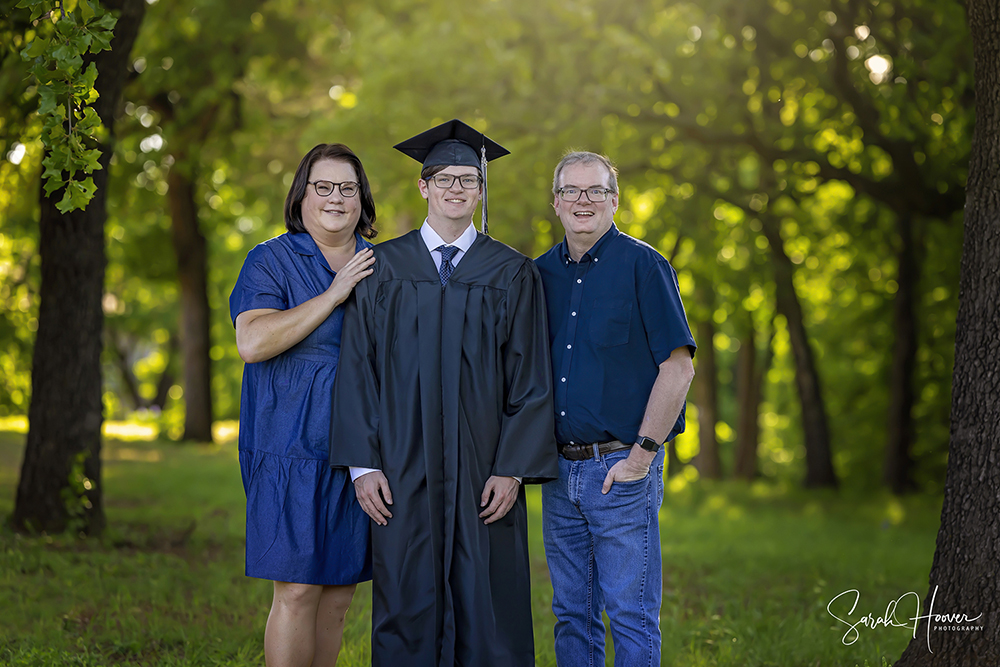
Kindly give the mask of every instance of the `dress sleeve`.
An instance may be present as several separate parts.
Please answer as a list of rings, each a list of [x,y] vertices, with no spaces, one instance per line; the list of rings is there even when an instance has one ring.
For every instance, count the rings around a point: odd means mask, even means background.
[[[683,346],[687,346],[693,358],[697,346],[690,330],[679,291],[676,273],[667,261],[662,259],[652,264],[639,288],[638,299],[639,308],[650,349],[657,365],[669,358],[673,350]]]
[[[360,467],[382,470],[378,435],[379,427],[380,386],[377,368],[375,338],[372,330],[374,299],[378,284],[374,275],[361,280],[346,301],[338,366],[333,388],[329,445],[329,463],[331,467]]]
[[[557,449],[555,439],[553,396],[549,342],[545,302],[540,276],[533,262],[527,260],[508,289],[506,311],[507,341],[503,354],[503,364],[505,392],[501,432],[492,474],[500,476],[521,476],[526,483],[547,481],[558,477]]]
[[[230,310],[231,318],[235,327],[235,320],[240,313],[250,310],[265,308],[284,310],[288,309],[287,289],[278,268],[273,252],[262,244],[252,249],[246,259],[230,297]]]

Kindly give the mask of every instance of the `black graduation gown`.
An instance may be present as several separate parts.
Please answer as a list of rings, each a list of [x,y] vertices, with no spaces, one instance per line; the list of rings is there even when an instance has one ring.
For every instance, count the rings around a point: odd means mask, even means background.
[[[375,273],[360,282],[347,302],[338,371],[333,392],[330,465],[378,468],[386,475],[394,501],[387,527],[373,525],[373,605],[372,654],[375,667],[527,666],[534,664],[524,490],[506,517],[488,526],[479,518],[481,491],[490,475],[523,477],[525,482],[544,481],[558,477],[547,325],[541,281],[533,262],[502,243],[480,233],[444,287],[418,230],[375,247]]]

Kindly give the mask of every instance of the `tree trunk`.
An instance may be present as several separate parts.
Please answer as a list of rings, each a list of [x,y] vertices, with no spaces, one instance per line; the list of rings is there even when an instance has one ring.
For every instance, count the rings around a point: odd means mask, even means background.
[[[911,474],[912,463],[911,452],[913,437],[913,424],[911,414],[914,401],[913,376],[917,350],[917,324],[915,316],[915,304],[919,274],[917,251],[912,216],[905,214],[897,214],[900,242],[897,255],[898,273],[897,279],[898,287],[893,303],[895,340],[890,375],[890,399],[886,448],[883,475],[884,483],[897,495],[914,489]]]
[[[806,456],[806,473],[805,486],[810,487],[836,487],[838,482],[832,463],[828,421],[822,396],[820,380],[804,323],[802,309],[795,290],[793,280],[793,264],[784,249],[778,220],[769,215],[763,215],[759,217],[765,236],[770,244],[776,291],[776,310],[786,318],[796,371],[796,382],[801,404]]]
[[[167,360],[158,382],[156,394],[153,400],[150,402],[149,407],[155,408],[161,411],[166,406],[169,390],[174,384],[174,376],[172,369],[178,345],[176,337],[171,335],[165,346]]]
[[[120,374],[125,393],[122,397],[127,409],[136,410],[146,406],[146,402],[142,397],[139,390],[139,382],[132,370],[129,358],[129,350],[116,333],[111,329],[106,337],[106,348],[110,350]]]
[[[177,260],[180,291],[180,340],[185,399],[184,439],[205,442],[212,442],[212,417],[210,339],[210,312],[207,294],[207,243],[198,222],[194,180],[183,172],[179,161],[170,171],[168,178],[172,237]]]
[[[715,327],[713,318],[714,306],[711,289],[699,289],[699,300],[706,315],[697,325],[697,340],[701,341],[697,357],[697,370],[694,381],[695,398],[698,409],[699,439],[699,450],[694,462],[701,478],[721,479],[722,473],[718,442],[716,435],[716,425],[718,420],[717,373],[714,343]]]
[[[734,473],[735,478],[750,481],[758,476],[757,457],[759,434],[758,418],[761,392],[758,382],[757,369],[758,364],[755,334],[752,318],[747,316],[748,326],[746,332],[741,341],[737,356],[736,382],[737,400],[737,419]]]
[[[997,463],[997,448],[1000,443],[1000,170],[1000,15],[996,0],[971,0],[966,4],[973,43],[976,78],[976,116],[968,179],[952,395],[951,438],[946,483],[936,550],[929,578],[929,590],[921,614],[959,614],[975,621],[946,624],[981,629],[960,631],[938,629],[947,622],[925,619],[895,667],[931,666],[966,667],[1000,664],[1000,585],[996,565],[1000,560],[1000,467]]]
[[[105,266],[104,235],[108,173],[113,146],[113,117],[128,71],[129,56],[147,4],[142,0],[121,0],[103,3],[109,9],[121,11],[110,50],[91,56],[99,71],[96,88],[100,96],[93,106],[110,134],[99,159],[103,168],[92,175],[98,190],[86,210],[62,215],[54,205],[62,196],[61,190],[49,198],[40,192],[40,235],[41,275],[39,320],[32,361],[32,394],[29,410],[29,427],[12,520],[16,530],[60,532],[69,528],[96,535],[104,529],[100,456],[102,415],[101,357],[103,320],[102,299]]]

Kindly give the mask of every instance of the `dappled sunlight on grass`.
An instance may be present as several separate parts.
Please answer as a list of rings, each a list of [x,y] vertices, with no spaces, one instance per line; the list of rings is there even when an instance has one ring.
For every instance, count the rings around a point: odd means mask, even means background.
[[[126,421],[122,422],[109,421],[105,421],[102,426],[102,434],[106,437],[126,441],[133,441],[137,440],[146,441],[151,441],[156,439],[159,435],[159,427],[155,424]]]
[[[150,442],[158,439],[162,433],[158,422],[147,419],[137,418],[123,421],[105,420],[102,425],[102,434],[105,438],[123,441],[145,441]],[[227,444],[235,441],[238,437],[239,425],[238,420],[221,420],[213,423],[212,431],[215,443],[222,444]],[[26,416],[9,416],[0,418],[0,431],[23,434],[27,434],[29,422]]]
[[[898,498],[891,497],[886,504],[885,509],[886,520],[891,524],[896,526],[902,523],[906,516],[906,510]]]
[[[8,431],[16,433],[27,433],[28,425],[28,421],[26,416],[8,416],[6,417],[0,417],[0,431]]]
[[[239,428],[239,424],[238,420],[227,420],[223,421],[217,421],[213,423],[213,438],[216,443],[221,444],[227,444],[236,440],[238,436]]]

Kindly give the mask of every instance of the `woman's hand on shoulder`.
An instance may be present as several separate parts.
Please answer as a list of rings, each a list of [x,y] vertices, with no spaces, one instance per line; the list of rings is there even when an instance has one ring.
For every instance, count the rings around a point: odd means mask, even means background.
[[[354,255],[337,273],[327,292],[333,296],[335,306],[342,304],[347,298],[356,285],[364,278],[372,274],[375,257],[372,248],[365,248]]]

